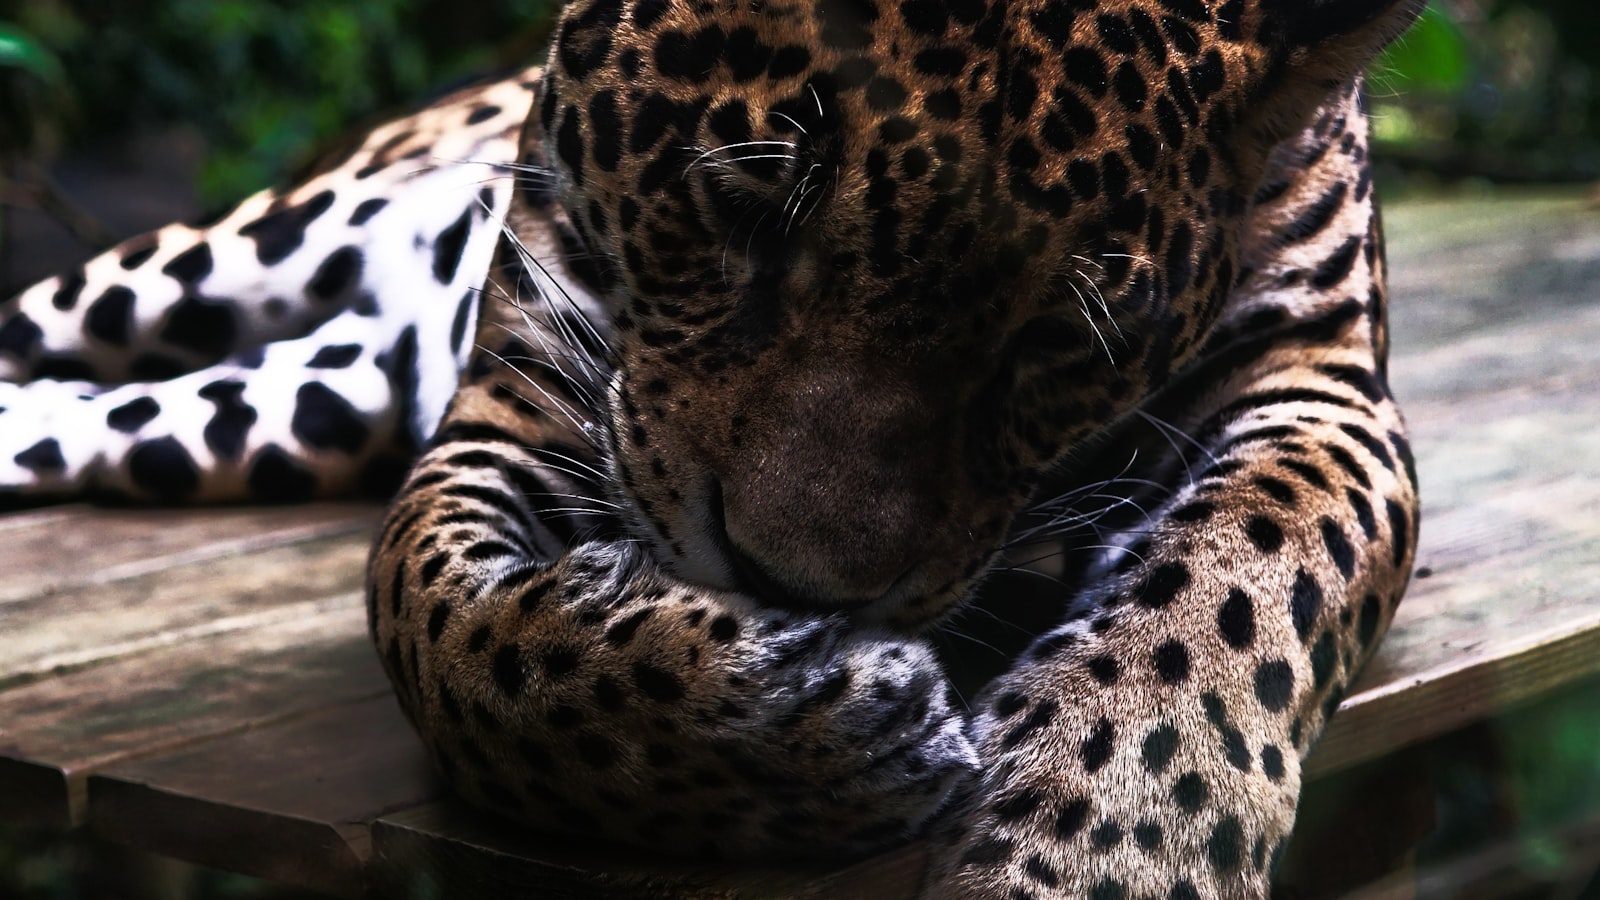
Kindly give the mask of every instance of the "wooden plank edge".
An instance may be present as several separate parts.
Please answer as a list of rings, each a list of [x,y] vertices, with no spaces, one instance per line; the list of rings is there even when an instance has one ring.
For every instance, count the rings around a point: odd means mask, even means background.
[[[425,754],[388,689],[371,696],[324,705],[296,716],[186,745],[169,754],[148,755],[102,770],[88,779],[88,824],[95,834],[142,850],[340,896],[363,895],[373,846],[369,823],[383,816],[437,800],[441,785],[427,768]],[[154,832],[143,825],[156,818],[168,825]]]
[[[1598,611],[1519,641],[1510,652],[1501,652],[1489,657],[1469,657],[1356,695],[1345,701],[1305,766],[1306,779],[1320,778],[1443,734],[1600,673],[1600,615]]]
[[[391,696],[391,689],[383,688],[321,706],[298,707],[285,714],[200,733],[186,734],[179,738],[100,758],[91,767],[67,768],[22,757],[6,755],[5,747],[0,744],[0,785],[6,785],[7,793],[0,793],[0,822],[29,825],[63,831],[80,827],[90,820],[89,783],[95,780],[99,771],[111,766],[174,753],[208,742],[229,738],[255,729],[273,727],[323,712],[329,708]]]
[[[65,832],[87,824],[91,819],[90,784],[98,779],[98,773],[108,767],[169,754],[258,729],[278,726],[340,706],[392,696],[388,688],[322,706],[297,708],[281,716],[255,720],[235,726],[196,734],[187,734],[180,738],[97,759],[92,767],[69,769],[20,757],[0,756],[0,785],[7,786],[7,793],[0,794],[0,822],[30,825]]]
[[[493,897],[497,900],[740,900],[865,896],[896,900],[897,894],[843,895],[825,890],[844,872],[816,864],[785,869],[775,865],[744,868],[654,860],[638,851],[579,845],[574,839],[540,835],[445,799],[381,817],[371,823],[373,851],[367,880],[373,895],[388,900],[428,900],[439,897]],[[859,868],[873,869],[881,865],[878,858],[859,863]]]
[[[59,832],[71,829],[76,821],[74,811],[85,809],[81,783],[76,794],[68,775],[57,767],[25,760],[0,757],[0,784],[6,787],[0,793],[0,823]]]
[[[378,674],[369,690],[310,705],[291,705],[278,714],[192,732],[94,757],[92,763],[53,763],[32,758],[13,743],[8,743],[6,730],[0,726],[0,784],[8,789],[0,792],[0,823],[12,822],[63,831],[83,826],[89,819],[88,781],[108,767],[171,754],[211,741],[225,739],[260,728],[270,728],[323,712],[329,708],[393,697],[391,686]],[[345,592],[315,602],[315,613],[301,609],[302,615],[256,625],[259,629],[280,626],[319,615],[352,612],[365,603],[362,595]],[[212,640],[225,639],[252,629],[239,629],[208,636]]]
[[[92,776],[89,787],[92,797],[87,824],[97,836],[123,845],[217,869],[243,874],[353,900],[364,896],[364,860],[352,840],[365,847],[365,834],[351,835],[351,831],[364,832],[364,825],[333,826],[328,823],[286,820],[284,816],[218,804],[144,785]],[[193,814],[195,804],[208,805],[212,813],[201,822]]]
[[[25,528],[37,527],[72,519],[82,516],[90,507],[80,504],[72,504],[8,511],[0,507],[0,532]]]

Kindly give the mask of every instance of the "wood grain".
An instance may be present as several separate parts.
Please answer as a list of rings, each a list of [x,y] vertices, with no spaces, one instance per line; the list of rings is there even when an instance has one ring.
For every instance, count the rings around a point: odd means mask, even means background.
[[[0,820],[62,826],[81,822],[85,815],[84,780],[90,772],[122,759],[178,750],[203,738],[234,733],[333,704],[386,695],[389,689],[365,633],[365,610],[360,595],[342,595],[295,620],[187,643],[0,692],[0,787],[20,786],[15,790],[0,790]]]
[[[223,634],[292,620],[313,613],[328,597],[353,595],[362,589],[364,565],[370,542],[364,533],[300,541],[247,554],[237,554],[112,581],[92,587],[35,596],[0,606],[0,689],[125,657]]]
[[[0,605],[94,586],[120,579],[314,537],[369,532],[378,512],[371,504],[316,504],[252,509],[147,510],[71,508],[64,510],[45,510],[0,517],[6,524],[0,546]]]
[[[1419,572],[1390,632],[1307,763],[1313,778],[1433,737],[1600,672],[1600,474],[1593,464],[1600,454],[1600,304],[1588,276],[1600,273],[1600,220],[1579,205],[1536,200],[1484,208],[1501,216],[1461,215],[1459,206],[1406,210],[1390,230],[1396,235],[1394,356],[1390,377],[1407,413],[1422,483],[1423,513]],[[1544,286],[1538,296],[1529,296],[1529,282]]]
[[[928,851],[917,845],[848,868],[794,867],[728,872],[553,841],[434,797],[419,745],[396,708],[366,638],[358,586],[374,508],[322,505],[268,510],[139,511],[62,508],[0,518],[0,821],[90,822],[102,835],[136,846],[349,897],[371,886],[383,897],[911,897],[916,891]],[[1600,355],[1600,219],[1575,203],[1533,196],[1507,201],[1402,205],[1389,212],[1395,290],[1393,383],[1411,422],[1425,498],[1419,575],[1388,637],[1308,763],[1308,778],[1323,779],[1600,672]]]

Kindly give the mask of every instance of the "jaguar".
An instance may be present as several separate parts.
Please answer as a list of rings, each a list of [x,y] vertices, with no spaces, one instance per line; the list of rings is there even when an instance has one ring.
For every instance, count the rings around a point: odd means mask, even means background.
[[[297,500],[371,491],[393,496],[368,566],[370,633],[402,707],[455,792],[492,813],[542,829],[677,855],[735,860],[856,857],[920,836],[931,845],[926,897],[1264,897],[1294,822],[1303,760],[1387,627],[1409,581],[1419,523],[1415,466],[1388,381],[1385,258],[1371,165],[1363,70],[1421,11],[1415,0],[580,0],[564,9],[545,64],[466,90],[375,130],[296,187],[259,194],[210,226],[174,225],[129,241],[0,305],[0,491],[10,504],[83,496],[166,503]]]

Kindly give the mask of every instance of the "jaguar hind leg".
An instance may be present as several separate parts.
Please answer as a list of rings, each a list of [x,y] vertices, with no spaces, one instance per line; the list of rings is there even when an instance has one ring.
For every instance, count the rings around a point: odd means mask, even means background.
[[[420,113],[379,128],[342,161],[292,190],[259,194],[207,229],[175,225],[132,240],[66,276],[45,280],[0,307],[0,492],[39,500],[88,492],[162,501],[287,500],[334,495],[393,482],[442,417],[471,348],[483,279],[513,193],[517,139],[531,101],[525,76],[460,93]]]
[[[424,346],[416,324],[380,332],[355,314],[346,312],[302,339],[276,342],[213,367],[158,383],[136,383],[109,388],[45,380],[26,385],[0,384],[0,489],[40,500],[74,495],[109,496],[168,502],[245,500],[285,502],[391,489],[419,445],[416,404],[425,387],[435,394],[453,387],[455,368],[449,346]],[[446,382],[425,386],[424,379]]]

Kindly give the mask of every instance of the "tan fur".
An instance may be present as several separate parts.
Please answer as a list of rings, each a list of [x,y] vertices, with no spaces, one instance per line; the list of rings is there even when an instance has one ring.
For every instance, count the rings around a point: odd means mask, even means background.
[[[463,794],[546,827],[666,847],[766,856],[856,853],[917,831],[961,780],[939,820],[931,896],[1264,897],[1271,865],[1293,822],[1301,759],[1391,616],[1409,575],[1417,519],[1403,426],[1384,381],[1383,267],[1355,72],[1416,10],[1403,2],[1326,41],[1287,46],[1282,23],[1255,3],[1102,2],[1094,12],[1167,19],[1167,67],[1132,53],[1149,99],[1134,111],[1110,88],[1091,105],[1098,131],[1069,150],[1044,150],[1054,108],[1042,101],[987,135],[975,108],[998,95],[999,53],[954,26],[939,40],[912,33],[888,4],[853,40],[903,89],[859,87],[815,97],[823,115],[785,131],[781,117],[749,116],[750,140],[795,140],[796,170],[762,174],[717,157],[711,111],[730,101],[798,116],[807,76],[844,60],[810,6],[669,8],[647,27],[635,27],[639,4],[577,6],[567,12],[522,156],[553,165],[557,188],[521,194],[510,224],[531,255],[507,242],[491,275],[482,356],[392,514],[372,562],[374,635],[417,727]],[[977,701],[970,745],[938,664],[916,633],[965,601],[1041,491],[1121,464],[1137,448],[1142,481],[1162,486],[1145,518],[1113,522],[1071,581],[1064,624],[1046,633]],[[804,73],[742,82],[714,64],[679,78],[647,71],[667,32],[715,27],[812,54]],[[998,23],[1007,60],[1031,57],[1038,98],[1078,92],[1036,16],[1068,4],[1013,4]],[[719,190],[788,206],[820,158],[831,180],[787,235],[748,234],[716,212]],[[874,184],[874,153],[931,145],[944,136],[960,146],[948,214],[918,248],[912,225],[940,202],[936,170],[891,159],[895,188]],[[1182,148],[1159,140],[1149,165],[1130,164],[1133,127],[1159,137],[1169,69],[1193,83],[1214,49],[1217,86],[1184,118]],[[627,147],[650,92],[706,107],[684,128],[607,159],[599,148],[613,130]],[[947,42],[970,52],[959,120],[938,120],[928,106],[945,82],[914,69],[917,55]],[[1099,188],[1055,209],[1005,181],[1020,140],[1041,151],[1027,171],[1047,193],[1087,162],[1101,167]],[[1179,452],[1140,416],[1166,422],[1204,447],[1188,461]],[[1094,14],[1073,19],[1068,43],[1105,51]],[[1199,7],[1195,51],[1181,50],[1181,12]],[[1106,196],[1109,154],[1124,157],[1121,195]],[[1105,234],[1124,203],[1142,204],[1131,229]],[[577,527],[552,528],[551,508],[579,509]],[[918,126],[910,139],[883,137],[896,115]],[[872,236],[893,209],[892,248]],[[653,191],[641,182],[653,165],[671,172]],[[945,243],[968,226],[964,254]],[[625,71],[630,48],[647,74]]]

